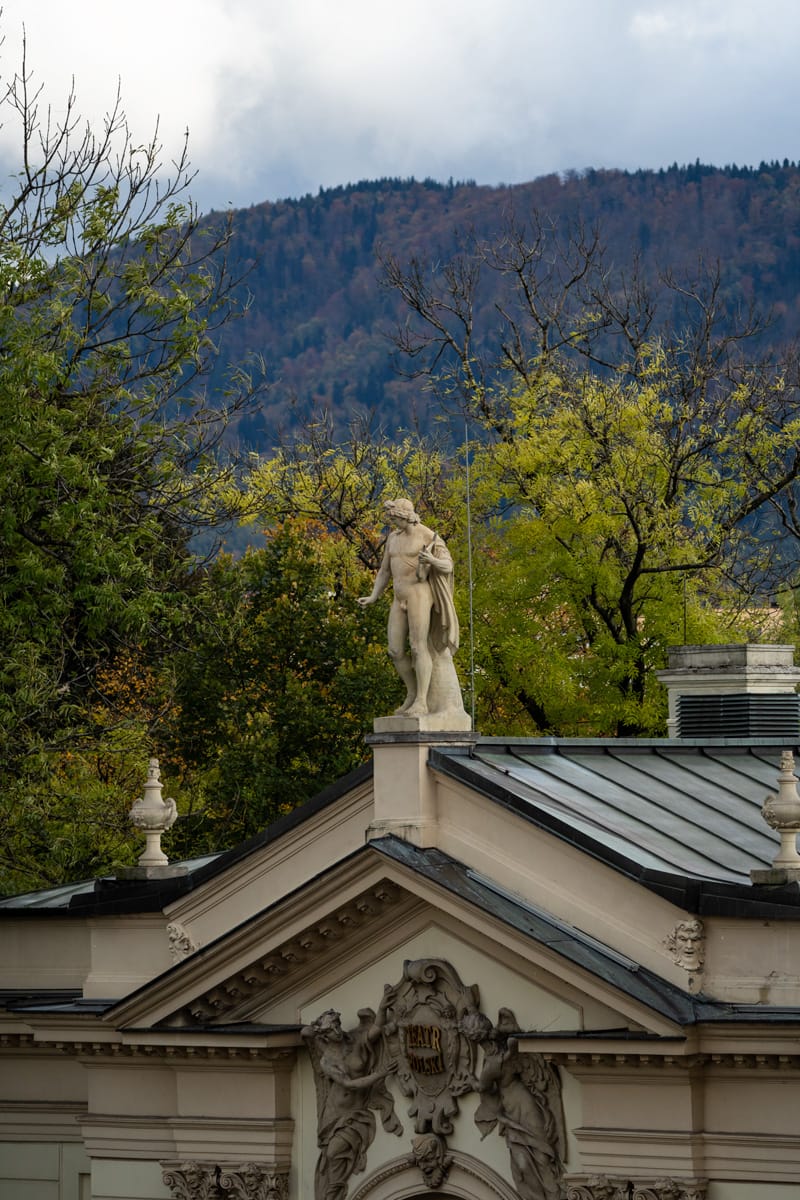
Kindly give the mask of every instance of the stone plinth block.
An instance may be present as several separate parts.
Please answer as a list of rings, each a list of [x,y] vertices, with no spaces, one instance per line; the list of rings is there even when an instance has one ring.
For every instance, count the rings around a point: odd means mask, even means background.
[[[471,716],[463,710],[450,712],[437,712],[415,716],[399,714],[374,719],[373,728],[376,734],[451,732],[470,732],[472,728]]]

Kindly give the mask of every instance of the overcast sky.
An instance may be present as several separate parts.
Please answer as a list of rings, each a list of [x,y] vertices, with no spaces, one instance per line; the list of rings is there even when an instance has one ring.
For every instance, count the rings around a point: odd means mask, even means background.
[[[651,168],[689,162],[756,164],[763,159],[800,159],[800,3],[796,0],[512,0],[200,0],[3,0],[1,70],[6,79],[20,66],[23,23],[26,29],[28,65],[57,113],[73,76],[81,112],[96,123],[111,103],[119,79],[129,123],[137,140],[146,141],[158,117],[166,159],[177,149],[186,128],[198,177],[191,191],[201,210],[258,203],[379,176],[473,179],[482,184],[523,182],[548,173],[588,167]],[[19,136],[7,119],[0,134],[0,152],[6,172],[19,166]]]

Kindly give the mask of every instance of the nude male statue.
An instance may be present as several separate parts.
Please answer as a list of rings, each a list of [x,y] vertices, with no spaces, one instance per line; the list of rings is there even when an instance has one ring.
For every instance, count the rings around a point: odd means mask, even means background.
[[[430,529],[422,524],[410,500],[402,498],[385,502],[384,509],[393,529],[388,536],[381,565],[370,596],[359,598],[358,604],[365,606],[374,603],[392,582],[393,597],[388,624],[388,651],[407,691],[405,701],[395,712],[409,716],[421,716],[427,713],[432,673],[436,656],[452,654],[458,647],[459,627],[452,596],[453,586],[453,564],[444,542]]]

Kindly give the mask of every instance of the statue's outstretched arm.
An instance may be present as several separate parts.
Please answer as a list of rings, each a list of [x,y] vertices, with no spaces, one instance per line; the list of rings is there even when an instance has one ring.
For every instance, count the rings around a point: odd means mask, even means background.
[[[376,576],[371,594],[366,597],[359,597],[357,602],[360,606],[365,607],[375,602],[383,593],[386,589],[390,581],[391,577],[389,553],[387,546],[380,567]]]

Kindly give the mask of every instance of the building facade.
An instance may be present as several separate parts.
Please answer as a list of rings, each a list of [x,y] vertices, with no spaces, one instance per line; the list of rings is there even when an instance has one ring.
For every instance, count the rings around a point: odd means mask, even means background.
[[[671,704],[674,737],[650,740],[484,739],[467,731],[427,730],[411,717],[376,722],[371,762],[243,846],[200,861],[0,901],[0,1196],[5,1200],[411,1200],[794,1200],[800,1186],[800,891],[795,840],[800,817],[795,774],[797,673],[784,654],[727,647],[708,662],[677,658],[664,682],[681,691]],[[713,676],[725,675],[743,731],[680,737],[681,696],[716,695]],[[780,733],[752,732],[767,710]]]

